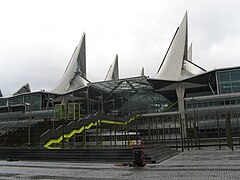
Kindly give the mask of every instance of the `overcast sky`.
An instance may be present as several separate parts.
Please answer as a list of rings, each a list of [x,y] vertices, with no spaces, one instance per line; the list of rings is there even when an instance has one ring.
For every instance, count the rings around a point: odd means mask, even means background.
[[[208,70],[215,68],[234,66],[239,66],[240,50],[240,1],[236,0],[155,0],[157,1],[149,0],[144,1],[138,0],[84,0],[67,0],[63,1],[59,0],[13,0],[1,0],[0,5],[0,87],[4,95],[15,93],[22,85],[28,82],[34,92],[42,89],[50,90],[56,86],[60,79],[75,48],[81,39],[83,32],[86,32],[87,74],[88,79],[92,82],[103,80],[117,53],[119,56],[120,77],[131,77],[140,75],[141,67],[145,67],[145,74],[151,77],[155,75],[174,34],[182,19],[186,11],[188,11],[189,33],[189,44],[193,41],[193,61],[200,66]]]

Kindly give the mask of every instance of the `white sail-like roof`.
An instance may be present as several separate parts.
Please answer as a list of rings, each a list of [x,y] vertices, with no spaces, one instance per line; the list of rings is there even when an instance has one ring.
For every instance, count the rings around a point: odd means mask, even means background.
[[[183,64],[183,60],[187,58],[187,50],[188,46],[187,41],[187,13],[186,13],[181,23],[181,24],[177,30],[168,50],[161,65],[155,78],[161,79],[164,80],[168,80],[175,81],[179,79],[181,75],[181,72]]]
[[[18,91],[13,94],[14,95],[16,95],[24,93],[31,92],[30,86],[29,83],[27,83],[21,87]]]
[[[82,87],[87,86],[88,81],[89,82],[86,78],[86,57],[85,38],[85,33],[84,33],[70,60],[68,65],[59,83],[51,92],[54,93],[60,93],[58,94],[67,93],[73,91]]]
[[[188,51],[188,22],[187,13],[186,13],[180,25],[177,30],[171,43],[166,54],[162,63],[155,77],[157,79],[172,81],[179,81],[188,78],[192,77],[194,75],[205,72],[205,70],[198,66],[193,63],[192,62],[192,44],[189,49]]]
[[[116,55],[116,56],[112,65],[111,65],[105,78],[105,81],[111,80],[115,80],[119,79],[119,75],[118,62],[118,55]]]

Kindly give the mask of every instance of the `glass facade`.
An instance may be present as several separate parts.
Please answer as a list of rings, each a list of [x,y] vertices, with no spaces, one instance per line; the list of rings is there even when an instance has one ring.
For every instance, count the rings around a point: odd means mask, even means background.
[[[111,81],[99,82],[90,84],[89,106],[89,114],[96,112],[101,112],[106,114],[117,115],[139,114],[152,113],[158,113],[164,111],[170,111],[171,108],[168,108],[175,102],[171,102],[159,93],[154,91],[154,90],[145,77],[137,77],[135,78],[122,79]]]
[[[240,71],[239,69],[237,70],[221,71],[216,73],[217,77],[218,89],[219,94],[229,93],[240,92]]]
[[[30,110],[33,111],[37,111],[41,110],[41,103],[42,105],[41,100],[42,99],[41,96],[43,96],[39,93],[35,93],[37,94],[31,94],[21,95],[10,98],[9,99],[9,104],[12,105],[24,105],[25,103],[29,103],[30,105]]]
[[[224,129],[227,116],[228,116],[229,112],[233,129],[237,127],[237,123],[240,113],[239,115],[240,105],[240,96],[236,96],[232,97],[224,96],[221,95],[221,97],[218,96],[210,98],[204,99],[197,99],[193,98],[191,99],[189,98],[185,100],[186,110],[186,115],[188,122],[192,122],[196,121],[199,129],[213,129],[218,127],[218,123],[219,123],[219,127]]]
[[[173,102],[170,101],[165,98],[158,93],[157,93],[150,91],[143,91],[139,92],[135,92],[131,93],[131,92],[124,94],[116,94],[113,96],[103,96],[103,103],[101,99],[89,99],[90,113],[101,112],[103,112],[107,114],[116,115],[121,115],[136,114],[141,113],[139,114],[152,113],[157,113],[162,112],[162,111],[167,109]],[[167,110],[170,111],[170,109]]]
[[[137,77],[133,78],[120,79],[111,81],[98,82],[89,84],[88,95],[87,100],[88,98],[87,106],[88,112],[85,114],[93,114],[96,112],[112,115],[123,115],[136,114],[141,113],[139,114],[152,113],[157,113],[162,111],[174,103],[164,97],[159,93],[154,91],[152,87],[148,82],[146,77]]]
[[[240,105],[240,97],[233,97],[235,98],[230,98],[214,100],[197,100],[195,99],[186,101],[186,109],[192,109],[197,108],[195,109],[207,108],[223,106],[231,106],[232,108],[236,106],[236,105]]]
[[[6,99],[4,98],[0,98],[0,106],[5,106],[6,104]]]
[[[119,111],[123,110],[123,114],[132,113],[141,113],[139,114],[146,113],[158,113],[162,111],[166,108],[170,106],[173,103],[171,102],[159,94],[154,92],[149,91],[151,92],[137,93],[130,97],[125,97],[125,100],[123,104],[122,103],[122,107],[120,103]]]

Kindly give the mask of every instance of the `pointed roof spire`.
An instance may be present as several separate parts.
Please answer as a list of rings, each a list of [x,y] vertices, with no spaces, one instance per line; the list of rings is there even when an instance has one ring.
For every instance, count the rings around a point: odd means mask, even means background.
[[[87,85],[88,81],[86,78],[86,56],[85,33],[83,33],[83,35],[71,58],[59,83],[51,92],[56,93],[66,93],[73,90],[83,87]]]
[[[0,97],[4,97],[3,96],[1,89],[0,90]]]
[[[191,43],[188,50],[188,56],[187,60],[191,62],[192,62],[192,43]]]
[[[105,81],[111,80],[115,80],[119,79],[119,75],[118,60],[118,54],[116,54],[116,56],[114,60],[112,65],[111,65],[105,78]]]
[[[162,62],[155,78],[161,79],[164,80],[168,80],[177,81],[181,76],[181,71],[183,67],[184,59],[187,59],[188,53],[188,23],[187,12],[186,12],[179,27],[178,27],[173,39]]]
[[[81,75],[83,78],[87,78],[86,71],[86,43],[85,39],[86,35],[87,34],[83,33],[82,39],[77,47],[77,51],[79,51],[75,53],[79,56],[77,56],[77,62],[79,63],[77,63],[79,71],[80,71]]]
[[[144,67],[142,67],[141,72],[140,76],[141,75],[142,76],[146,75],[144,73]]]
[[[12,95],[16,95],[28,92],[31,92],[29,83],[27,83],[24,85],[15,93]]]

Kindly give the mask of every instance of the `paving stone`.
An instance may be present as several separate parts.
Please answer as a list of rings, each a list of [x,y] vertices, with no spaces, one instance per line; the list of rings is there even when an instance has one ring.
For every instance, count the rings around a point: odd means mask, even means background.
[[[240,148],[235,148],[234,152],[227,148],[221,150],[211,147],[207,147],[199,150],[197,149],[191,149],[177,155],[158,164],[152,164],[139,168],[110,164],[94,163],[68,163],[46,162],[14,161],[10,162],[4,161],[0,161],[0,179],[80,179],[145,179],[172,180],[205,180],[209,179],[216,180],[240,180]]]

